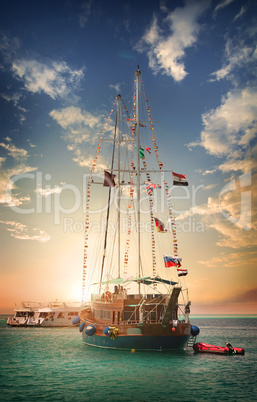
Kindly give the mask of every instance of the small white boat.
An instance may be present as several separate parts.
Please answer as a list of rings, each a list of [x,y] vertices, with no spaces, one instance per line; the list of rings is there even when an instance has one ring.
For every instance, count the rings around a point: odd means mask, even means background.
[[[43,305],[43,304],[39,302],[34,302],[26,301],[28,302],[22,301],[20,307],[15,307],[14,312],[14,316],[12,316],[8,317],[7,321],[7,325],[15,327],[19,327],[28,326],[30,321],[33,321],[36,313],[41,306],[42,309]]]
[[[28,318],[28,326],[53,327],[57,327],[72,326],[72,322],[73,318],[77,316],[80,309],[80,303],[72,303],[72,305],[68,305],[64,302],[50,302],[47,307],[39,308],[33,317]]]

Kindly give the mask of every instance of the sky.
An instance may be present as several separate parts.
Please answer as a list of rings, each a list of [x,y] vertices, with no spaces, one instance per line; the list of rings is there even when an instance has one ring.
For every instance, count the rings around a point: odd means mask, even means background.
[[[116,97],[119,92],[130,108],[135,69],[139,66],[155,125],[160,157],[167,169],[185,174],[189,183],[187,190],[180,189],[173,197],[180,254],[189,272],[186,279],[194,313],[257,313],[257,238],[256,180],[257,82],[257,5],[255,1],[228,0],[148,1],[129,0],[49,1],[11,0],[0,4],[0,133],[0,215],[1,253],[0,312],[10,311],[23,300],[43,301],[56,300],[79,300],[81,293],[84,237],[83,226],[85,211],[83,207],[84,177],[89,174],[97,146]]]

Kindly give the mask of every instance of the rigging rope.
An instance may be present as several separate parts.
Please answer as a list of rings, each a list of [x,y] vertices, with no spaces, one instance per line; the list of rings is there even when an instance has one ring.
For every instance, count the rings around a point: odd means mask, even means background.
[[[82,303],[85,302],[86,292],[86,281],[87,261],[87,250],[88,246],[89,224],[89,213],[90,193],[90,189],[91,185],[93,182],[93,174],[94,172],[99,152],[100,154],[101,144],[104,136],[112,114],[115,106],[117,102],[117,97],[116,97],[112,108],[105,125],[101,136],[99,140],[95,157],[93,161],[87,186],[87,200],[86,205],[85,228],[84,251],[83,265],[82,280]]]
[[[167,183],[165,182],[164,175],[162,171],[163,165],[159,158],[158,151],[158,147],[156,141],[154,123],[153,125],[153,120],[151,114],[151,110],[149,104],[148,98],[146,97],[143,85],[142,80],[140,80],[141,84],[142,91],[143,91],[147,107],[148,118],[152,132],[152,139],[156,158],[161,174],[166,196],[169,213],[171,225],[172,225],[173,244],[173,248],[174,256],[178,258],[178,245],[177,240],[176,229],[175,218],[172,211],[172,206],[170,200],[169,188]]]
[[[128,215],[128,219],[127,238],[125,247],[124,260],[124,275],[127,275],[127,269],[129,257],[129,252],[131,237],[131,220],[132,222],[131,210],[133,202],[134,196],[134,169],[135,169],[133,160],[134,156],[134,152],[135,146],[134,148],[135,140],[135,124],[131,124],[130,126],[132,133],[131,132],[132,150],[131,161],[130,166],[131,164],[130,181],[130,199],[128,205],[129,212]],[[128,111],[123,101],[123,104],[127,113],[128,117],[127,122],[128,120],[128,122],[132,120],[129,115]],[[135,94],[134,92],[133,98],[135,98]]]

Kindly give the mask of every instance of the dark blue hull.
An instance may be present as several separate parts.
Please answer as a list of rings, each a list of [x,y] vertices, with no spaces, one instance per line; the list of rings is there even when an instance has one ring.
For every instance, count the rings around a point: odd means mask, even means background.
[[[175,335],[167,336],[138,336],[134,335],[126,336],[119,336],[114,340],[104,335],[97,335],[89,336],[84,332],[82,333],[83,341],[88,345],[93,346],[101,348],[113,349],[132,350],[130,349],[141,350],[157,351],[166,350],[180,350],[185,347],[190,336],[186,335],[174,336]]]

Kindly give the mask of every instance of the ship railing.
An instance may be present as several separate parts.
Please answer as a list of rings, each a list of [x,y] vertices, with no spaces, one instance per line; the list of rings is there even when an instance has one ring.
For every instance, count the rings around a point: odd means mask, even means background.
[[[122,324],[126,325],[137,324],[143,323],[146,324],[157,324],[161,322],[161,320],[145,320],[145,318],[142,322],[138,320],[129,320],[121,322],[119,323]]]
[[[110,303],[117,299],[122,299],[127,298],[127,296],[125,292],[118,293],[114,293],[108,292],[108,295],[107,292],[103,293],[101,294],[103,295],[95,294],[91,295],[91,301],[96,302],[103,303]]]

